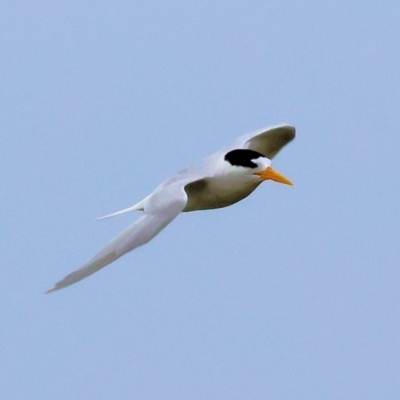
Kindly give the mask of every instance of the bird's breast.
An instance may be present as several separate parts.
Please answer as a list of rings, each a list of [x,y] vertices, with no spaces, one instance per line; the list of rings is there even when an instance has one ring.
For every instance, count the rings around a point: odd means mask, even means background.
[[[183,212],[189,211],[213,209],[225,207],[229,206],[243,199],[252,193],[256,189],[260,182],[238,182],[226,180],[217,180],[210,178],[205,178],[194,182],[193,182],[185,186],[185,190],[188,196],[188,202]]]

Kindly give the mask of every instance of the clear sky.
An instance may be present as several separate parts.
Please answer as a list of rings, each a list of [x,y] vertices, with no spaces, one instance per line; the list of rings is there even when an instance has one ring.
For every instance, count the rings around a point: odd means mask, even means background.
[[[0,17],[1,120],[0,195],[1,207],[0,398],[5,400],[152,399],[398,400],[400,395],[400,249],[399,241],[400,151],[400,3],[393,1],[312,2],[248,1],[184,2],[3,1]],[[80,283],[49,296],[43,292],[80,265],[137,217],[133,214],[98,222],[94,218],[133,205],[176,171],[204,157],[244,133],[283,122],[297,127],[297,138],[276,157],[274,167],[296,183],[293,188],[267,181],[244,201],[227,209],[183,214],[148,244]]]

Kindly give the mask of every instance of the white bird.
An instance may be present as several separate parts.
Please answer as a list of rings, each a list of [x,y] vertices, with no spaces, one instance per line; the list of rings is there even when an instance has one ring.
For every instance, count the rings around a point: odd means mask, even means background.
[[[137,210],[145,214],[96,254],[79,269],[69,274],[46,293],[52,292],[64,288],[77,282],[96,272],[130,251],[148,242],[182,212],[220,208],[232,205],[248,196],[265,180],[271,180],[289,185],[293,185],[291,181],[271,168],[272,160],[281,149],[295,137],[295,128],[286,124],[260,130],[240,137],[225,148],[209,156],[201,167],[191,166],[181,171],[175,176],[165,181],[150,194],[138,203],[128,208],[101,218],[106,218]]]

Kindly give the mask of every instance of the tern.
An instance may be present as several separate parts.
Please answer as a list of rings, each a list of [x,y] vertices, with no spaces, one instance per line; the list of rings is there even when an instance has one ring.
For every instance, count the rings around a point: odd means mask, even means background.
[[[227,207],[249,196],[265,179],[289,185],[293,185],[291,181],[271,167],[273,159],[284,146],[295,138],[295,128],[288,125],[279,125],[247,134],[238,138],[228,146],[206,158],[202,166],[190,166],[164,182],[155,189],[152,193],[136,204],[128,208],[100,218],[107,218],[127,213],[133,211],[141,211],[145,213],[135,222],[97,253],[80,268],[65,277],[45,293],[53,292],[73,284],[96,272],[132,250],[147,243],[154,237],[182,212],[213,209]]]

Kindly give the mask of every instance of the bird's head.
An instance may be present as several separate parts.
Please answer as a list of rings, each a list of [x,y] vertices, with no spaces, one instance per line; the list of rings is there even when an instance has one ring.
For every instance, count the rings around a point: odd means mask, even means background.
[[[231,168],[233,167],[236,171],[253,177],[262,181],[266,180],[270,180],[289,185],[293,185],[293,183],[287,178],[272,168],[272,161],[260,153],[249,149],[236,149],[225,154],[224,160],[229,163]]]

